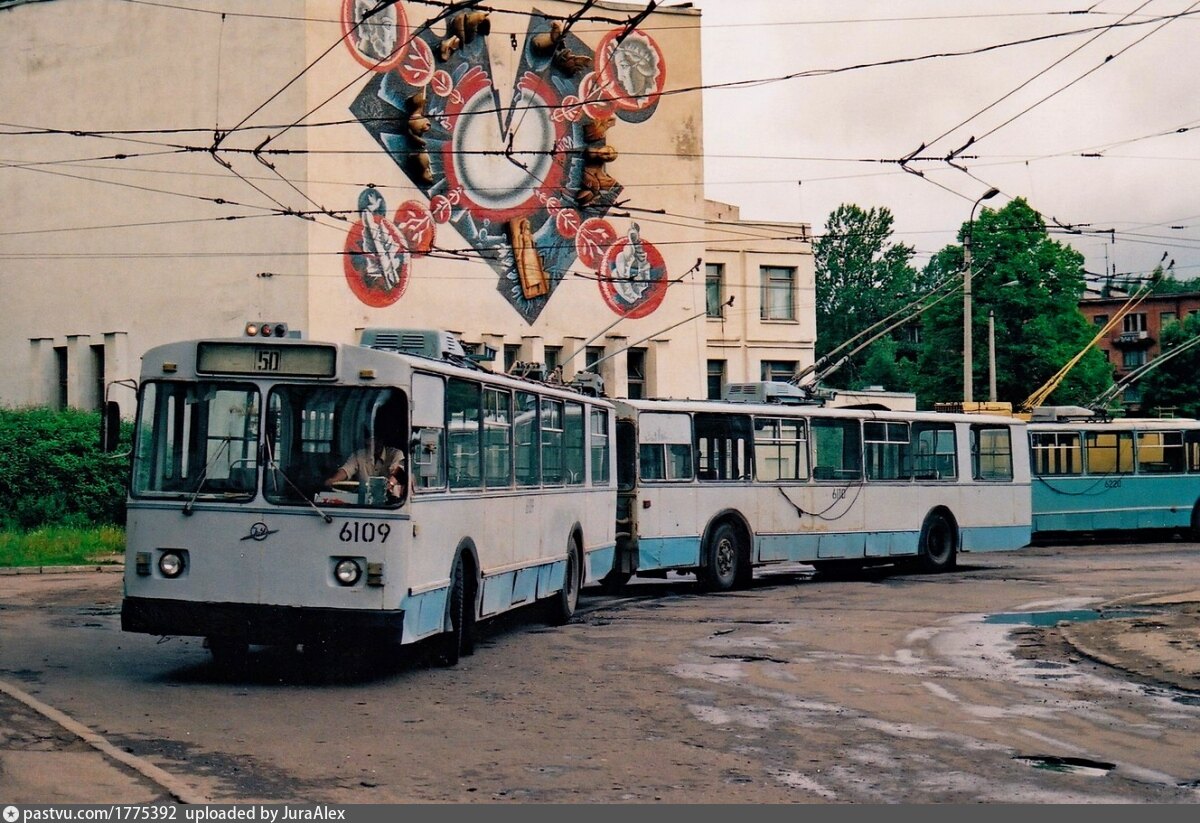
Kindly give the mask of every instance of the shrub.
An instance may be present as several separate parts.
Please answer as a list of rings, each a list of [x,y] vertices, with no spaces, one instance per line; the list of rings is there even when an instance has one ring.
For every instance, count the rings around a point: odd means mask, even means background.
[[[99,449],[100,413],[71,409],[56,411],[43,408],[24,409],[0,409],[0,499],[7,503],[0,511],[0,528],[7,530],[29,530],[45,526],[85,527],[107,525],[124,525],[126,489],[130,468],[129,444],[133,424],[122,423],[121,445],[114,454],[104,454]]]

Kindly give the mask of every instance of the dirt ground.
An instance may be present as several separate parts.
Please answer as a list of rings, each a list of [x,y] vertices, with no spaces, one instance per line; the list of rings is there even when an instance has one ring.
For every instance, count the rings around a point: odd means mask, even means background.
[[[802,579],[714,599],[691,595],[685,583],[674,594],[592,607],[559,631],[519,620],[486,631],[477,654],[452,671],[410,661],[343,685],[319,680],[304,655],[265,652],[246,681],[220,683],[195,638],[153,646],[148,638],[112,635],[120,588],[114,575],[83,576],[66,586],[32,586],[25,598],[0,577],[0,626],[32,627],[50,623],[46,637],[74,638],[68,647],[10,656],[0,635],[0,802],[94,802],[103,797],[133,803],[317,796],[336,802],[770,802],[931,802],[958,801],[1113,802],[1122,795],[1069,785],[1033,792],[1007,753],[1036,740],[1079,744],[1092,731],[1062,728],[1067,714],[1016,720],[1030,701],[1009,689],[989,695],[987,682],[949,673],[922,627],[942,625],[962,608],[992,612],[999,588],[1062,594],[1064,577],[1042,571],[1050,555],[1025,568],[982,567],[939,578],[875,576],[839,584]],[[1153,584],[1157,594],[1135,594],[1088,606],[1126,616],[1011,629],[1012,654],[1057,677],[1054,666],[1106,670],[1106,677],[1188,691],[1200,702],[1200,589],[1163,595],[1162,580],[1187,580],[1191,562],[1178,552]],[[177,791],[110,757],[2,689],[5,682],[80,717],[122,749],[182,777]],[[234,713],[278,723],[280,711],[301,717],[331,702],[339,708],[325,728],[297,728],[296,737],[242,729]],[[993,753],[970,767],[993,780],[996,768],[1014,770],[993,787],[943,772],[932,789],[913,780],[936,764],[962,763],[963,752]],[[887,760],[896,774],[869,781],[836,775],[848,762],[821,770],[831,751]],[[396,742],[338,758],[337,714]],[[962,708],[1005,712],[1022,731],[972,729],[978,718],[942,727],[936,718]],[[885,598],[897,609],[917,610],[889,638],[857,624]],[[1138,764],[1164,773],[1182,744],[1163,731]],[[55,682],[68,676],[111,695],[111,705],[79,704]],[[1191,796],[1187,783],[1168,783],[1141,800],[1176,802]],[[1121,574],[1129,559],[1117,550],[1091,564],[1108,577]],[[1101,729],[1095,751],[1126,749],[1130,733]],[[192,726],[152,710],[183,694],[179,712]],[[145,717],[129,709],[140,702],[111,690],[122,686],[141,692]],[[564,685],[603,693],[589,703],[561,691]],[[631,646],[631,639],[661,630],[664,643]],[[79,656],[83,647],[112,644],[92,662]],[[324,748],[296,752],[309,732]],[[914,666],[912,682],[896,680],[896,667]],[[1150,727],[1130,714],[1128,728]],[[412,759],[423,746],[429,760]],[[881,629],[897,618],[882,615]]]
[[[1016,633],[1023,654],[1070,663],[1084,656],[1117,669],[1140,682],[1168,686],[1200,693],[1200,589],[1166,596],[1128,598],[1107,604],[1108,609],[1143,609],[1148,613],[1141,616],[1112,618],[1085,622],[1065,623],[1059,626],[1039,629],[1033,628]]]

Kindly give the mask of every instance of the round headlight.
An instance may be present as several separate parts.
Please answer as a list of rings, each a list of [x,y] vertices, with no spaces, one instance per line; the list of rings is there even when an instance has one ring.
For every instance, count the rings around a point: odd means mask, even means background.
[[[358,582],[361,576],[361,568],[356,560],[348,559],[341,559],[336,565],[334,571],[335,577],[340,584],[346,586],[351,586]]]
[[[158,563],[159,570],[164,577],[171,578],[178,577],[184,569],[184,562],[181,554],[171,551],[161,553]]]

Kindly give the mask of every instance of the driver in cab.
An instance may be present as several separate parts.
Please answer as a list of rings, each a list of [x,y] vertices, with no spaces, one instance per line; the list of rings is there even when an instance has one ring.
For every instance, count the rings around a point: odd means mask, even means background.
[[[389,499],[398,500],[404,496],[405,488],[406,463],[404,451],[397,447],[388,445],[372,433],[368,426],[364,431],[366,443],[364,447],[356,451],[330,476],[325,480],[325,488],[333,489],[336,483],[347,481],[356,481],[364,484],[374,477],[386,477],[386,492]]]

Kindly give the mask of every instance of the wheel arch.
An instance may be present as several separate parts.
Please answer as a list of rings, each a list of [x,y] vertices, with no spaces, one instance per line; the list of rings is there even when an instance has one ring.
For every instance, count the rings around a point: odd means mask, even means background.
[[[737,509],[729,508],[716,513],[708,522],[702,535],[699,567],[704,568],[708,547],[715,531],[720,525],[729,524],[737,531],[740,542],[740,560],[748,566],[752,564],[753,550],[753,532],[747,518]]]
[[[481,589],[480,581],[481,567],[478,557],[478,551],[472,538],[465,537],[460,540],[450,567],[452,573],[455,562],[461,557],[464,565],[464,580],[469,590],[475,615],[479,614],[479,601]]]
[[[931,508],[927,513],[922,522],[922,532],[935,516],[943,517],[953,529],[957,549],[961,551],[961,529],[957,518],[947,504],[938,504]]]
[[[928,512],[923,520],[918,540],[918,552],[913,561],[913,567],[922,572],[946,572],[956,567],[958,555],[962,552],[962,535],[959,523],[952,510],[947,505],[936,505]],[[949,545],[944,546],[944,553],[940,551],[936,555],[932,553],[930,541],[940,532],[939,523],[944,524]]]
[[[580,566],[579,571],[580,585],[589,582],[588,577],[588,568],[586,546],[584,538],[584,531],[582,525],[579,521],[575,521],[568,532],[568,540],[567,547],[570,548],[573,542],[579,553],[578,561]]]

